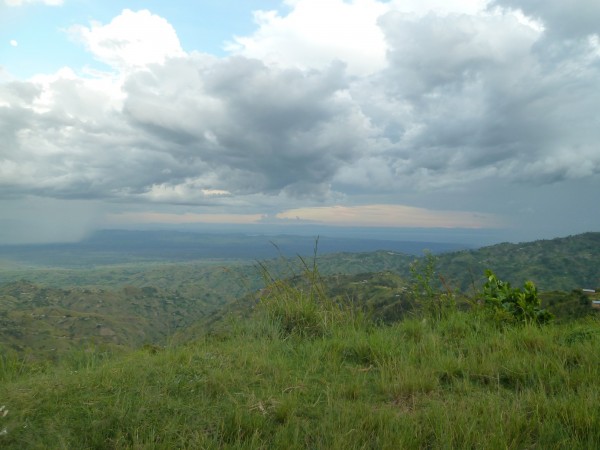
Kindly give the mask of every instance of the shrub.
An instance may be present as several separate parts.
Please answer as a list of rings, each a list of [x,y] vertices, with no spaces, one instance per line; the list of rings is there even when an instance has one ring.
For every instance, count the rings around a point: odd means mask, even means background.
[[[531,323],[540,325],[548,322],[553,319],[553,315],[549,312],[541,308],[541,302],[539,298],[537,289],[533,282],[529,281],[525,282],[523,288],[512,288],[509,282],[499,280],[495,274],[490,270],[485,270],[487,280],[483,287],[483,300],[486,307],[493,312],[495,319],[501,322],[506,322],[524,324]]]

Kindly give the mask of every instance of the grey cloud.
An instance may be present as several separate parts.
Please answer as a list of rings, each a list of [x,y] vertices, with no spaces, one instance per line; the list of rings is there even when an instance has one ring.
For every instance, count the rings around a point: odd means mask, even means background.
[[[328,199],[330,182],[341,166],[358,158],[361,150],[367,149],[371,131],[368,120],[348,96],[343,66],[334,64],[326,71],[279,70],[268,68],[258,61],[239,57],[221,60],[194,55],[186,58],[175,58],[129,75],[123,86],[125,98],[122,110],[114,109],[108,96],[92,88],[81,79],[58,77],[44,91],[34,83],[3,86],[2,100],[10,106],[0,106],[0,130],[5,130],[1,169],[5,175],[0,183],[3,195],[30,194],[59,198],[103,198],[112,200],[161,201],[185,204],[216,204],[229,201],[222,197],[202,194],[204,190],[224,190],[233,195],[249,196],[259,194],[289,198]],[[42,94],[47,97],[42,109],[33,106],[42,102]]]
[[[19,81],[13,81],[4,84],[0,84],[0,98],[3,98],[12,105],[22,107],[30,104],[40,93],[40,88],[32,83]]]
[[[528,180],[536,184],[600,174],[599,127],[594,105],[600,104],[600,69],[598,54],[590,47],[579,47],[577,52],[554,54],[555,60],[550,65],[543,47],[552,45],[511,15],[480,17],[452,16],[441,18],[431,15],[416,19],[397,13],[390,13],[380,20],[389,44],[389,67],[376,78],[370,88],[382,87],[389,95],[378,97],[379,104],[369,106],[383,111],[395,109],[402,112],[394,121],[377,114],[372,115],[382,130],[395,127],[402,132],[400,138],[392,139],[385,153],[392,162],[399,184],[406,186],[437,187],[468,182],[486,175],[508,180]],[[583,161],[586,170],[574,170],[572,165]]]
[[[544,0],[495,0],[488,6],[491,8],[496,6],[521,10],[524,14],[542,22],[546,28],[546,32],[560,39],[577,39],[600,33],[600,2],[593,0],[549,1]]]
[[[596,177],[600,174],[600,124],[596,110],[600,100],[600,59],[592,43],[584,40],[569,44],[555,36],[552,40],[521,23],[511,14],[438,17],[432,14],[417,18],[391,12],[379,20],[389,46],[387,68],[368,77],[348,77],[341,63],[319,71],[271,68],[257,60],[240,57],[220,59],[198,54],[171,59],[128,74],[123,83],[123,107],[116,107],[111,96],[77,77],[60,77],[47,87],[52,96],[45,109],[33,108],[48,93],[38,84],[27,82],[0,84],[0,194],[3,198],[34,194],[42,197],[107,199],[114,202],[136,201],[191,205],[210,205],[252,212],[327,202],[380,196],[377,201],[397,201],[419,191],[446,191],[485,182],[493,185],[527,183],[535,186]],[[551,14],[539,4],[540,14]],[[512,6],[508,0],[497,4]]]
[[[244,194],[285,191],[293,195],[318,194],[342,164],[354,158],[367,139],[367,122],[353,104],[338,94],[346,89],[343,67],[334,65],[326,72],[304,72],[292,69],[278,70],[268,68],[258,61],[237,57],[218,62],[208,67],[196,66],[193,61],[174,60],[157,69],[152,75],[151,83],[144,79],[150,74],[140,74],[140,79],[133,77],[126,86],[128,97],[124,108],[132,124],[153,132],[165,150],[179,160],[202,161],[210,171],[220,175],[218,183],[205,186]],[[171,91],[171,72],[179,72],[177,86]],[[162,86],[161,91],[153,88],[153,84]],[[204,173],[189,174],[202,178]]]
[[[73,117],[60,109],[37,113],[32,108],[3,108],[0,112],[0,129],[7,131],[3,136],[0,167],[2,192],[7,196],[35,194],[48,197],[63,198],[114,198],[125,183],[128,187],[153,182],[156,178],[147,171],[145,165],[151,163],[154,158],[152,152],[136,148],[136,139],[132,129],[125,127],[119,117],[110,118],[100,113],[95,120]]]

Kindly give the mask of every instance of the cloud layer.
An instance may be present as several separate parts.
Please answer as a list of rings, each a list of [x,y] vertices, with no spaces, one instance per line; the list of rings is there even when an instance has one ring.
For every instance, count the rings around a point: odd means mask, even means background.
[[[409,203],[419,193],[478,190],[481,186],[540,185],[597,178],[600,173],[600,121],[597,111],[600,100],[600,6],[581,0],[581,8],[557,2],[497,0],[490,2],[413,2],[384,3],[374,0],[329,0],[319,3],[297,0],[287,2],[291,10],[285,15],[267,11],[256,12],[257,30],[251,35],[231,38],[228,58],[183,51],[174,29],[166,20],[150,12],[125,10],[109,24],[94,23],[72,27],[68,33],[108,68],[104,73],[80,74],[68,67],[54,74],[0,84],[0,196],[5,199],[36,196],[58,199],[98,199],[113,202],[210,206],[215,213],[275,214],[287,210],[339,204],[380,204]],[[463,209],[482,208],[480,200]]]

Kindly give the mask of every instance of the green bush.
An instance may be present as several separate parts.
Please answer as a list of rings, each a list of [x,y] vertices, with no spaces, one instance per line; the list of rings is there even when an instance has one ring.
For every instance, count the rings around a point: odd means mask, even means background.
[[[501,322],[524,324],[536,324],[540,325],[549,322],[553,319],[553,315],[546,310],[541,308],[541,303],[536,286],[530,281],[526,281],[523,288],[512,288],[509,282],[499,280],[495,274],[490,270],[485,270],[487,280],[483,287],[483,298],[484,304],[488,309],[492,311],[495,319]]]

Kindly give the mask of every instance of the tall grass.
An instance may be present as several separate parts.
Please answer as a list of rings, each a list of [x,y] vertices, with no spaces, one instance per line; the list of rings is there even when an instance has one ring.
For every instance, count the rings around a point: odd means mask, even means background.
[[[532,448],[581,449],[600,448],[600,323],[596,320],[544,326],[499,327],[482,315],[451,310],[435,320],[416,316],[390,326],[375,326],[352,309],[328,300],[315,267],[305,265],[305,284],[269,280],[253,318],[238,324],[227,336],[207,336],[192,344],[163,349],[143,349],[118,357],[82,355],[55,368],[29,372],[14,364],[5,365],[3,381],[0,385],[0,404],[11,412],[0,419],[0,448],[283,448],[287,449],[442,448]]]
[[[302,338],[312,338],[328,336],[340,327],[358,326],[363,328],[366,324],[366,314],[349,302],[337,302],[328,296],[326,286],[318,270],[316,262],[316,246],[315,255],[310,266],[304,258],[299,257],[302,264],[303,272],[301,276],[295,276],[291,279],[280,279],[273,277],[265,265],[260,265],[262,276],[265,282],[266,286],[261,292],[257,309],[259,316],[277,330],[283,338],[294,336]]]

